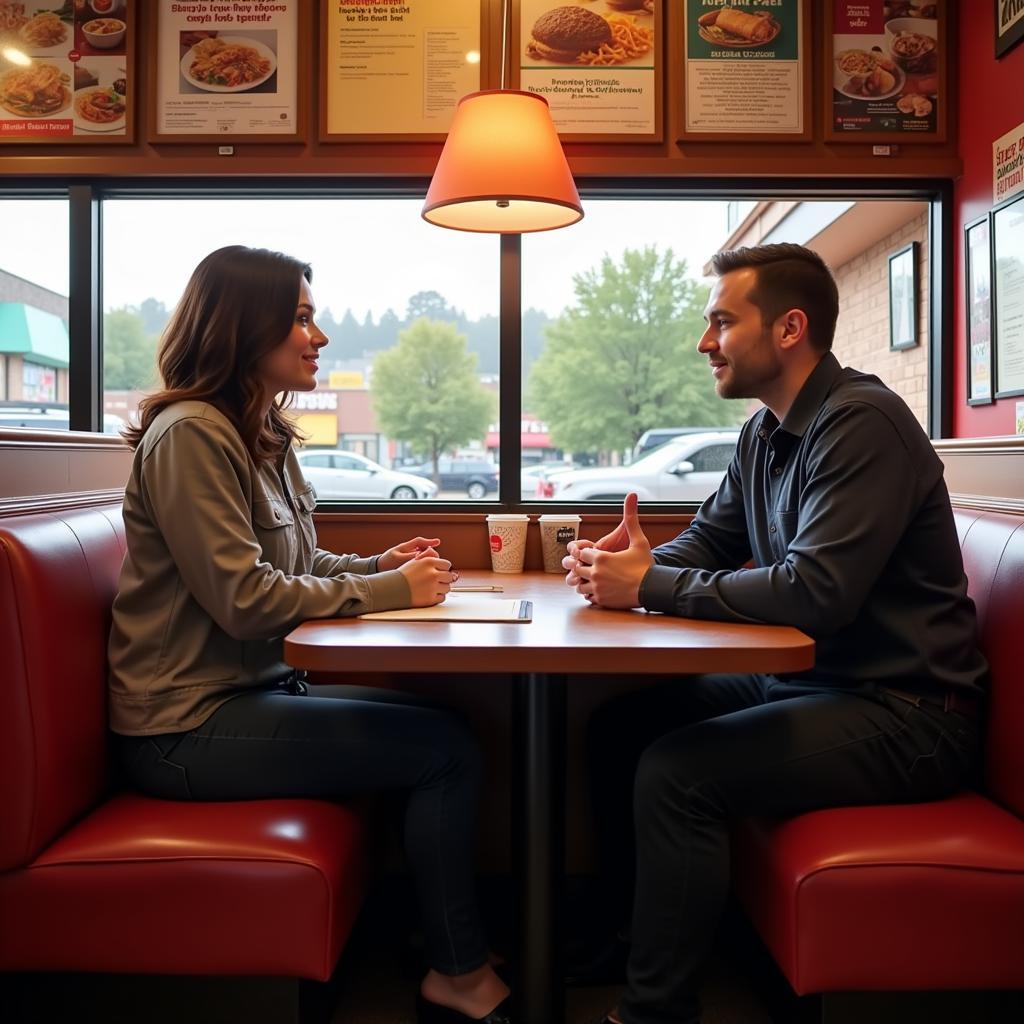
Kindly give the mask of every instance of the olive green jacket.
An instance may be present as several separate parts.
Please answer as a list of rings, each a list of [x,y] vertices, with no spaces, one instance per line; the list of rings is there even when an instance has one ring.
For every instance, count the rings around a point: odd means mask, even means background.
[[[399,570],[376,572],[377,559],[334,554],[317,548],[312,515],[316,499],[291,449],[279,465],[256,466],[231,421],[206,402],[178,402],[163,410],[151,424],[136,452],[123,506],[127,549],[120,576],[109,643],[110,728],[123,735],[149,735],[193,729],[240,689],[272,685],[290,672],[282,660],[282,636],[306,619],[350,615],[409,606],[410,589]]]

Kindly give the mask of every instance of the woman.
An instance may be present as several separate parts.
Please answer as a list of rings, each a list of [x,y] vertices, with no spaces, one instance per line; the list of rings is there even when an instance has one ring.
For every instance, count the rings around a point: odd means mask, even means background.
[[[402,698],[348,699],[341,688],[307,688],[282,662],[282,636],[305,619],[440,603],[456,575],[434,549],[439,539],[416,537],[373,557],[341,556],[316,548],[312,513],[316,500],[293,455],[294,428],[282,412],[281,395],[315,388],[318,353],[329,341],[315,324],[310,267],[279,253],[231,245],[209,255],[196,268],[162,339],[158,361],[165,388],[141,402],[141,424],[125,433],[136,453],[124,503],[127,550],[114,607],[109,649],[111,722],[129,781],[147,794],[170,799],[219,800],[284,797],[343,797],[366,791],[410,789],[404,837],[419,893],[430,967],[419,992],[422,1022],[510,1021],[504,1003],[509,991],[490,966],[477,910],[472,861],[482,764],[476,743],[455,715]]]

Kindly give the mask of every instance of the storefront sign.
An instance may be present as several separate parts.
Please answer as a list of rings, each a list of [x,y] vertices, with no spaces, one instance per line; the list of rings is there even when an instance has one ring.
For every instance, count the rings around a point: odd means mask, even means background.
[[[807,100],[806,6],[801,0],[747,0],[738,4],[723,0],[686,0],[684,7],[684,121],[682,135],[755,136],[770,135],[809,136]]]
[[[293,141],[298,133],[298,0],[235,0],[228,2],[187,2],[160,0],[153,48],[156,62],[155,103],[153,141],[171,137],[227,139],[241,137]]]
[[[362,3],[337,1],[322,4],[321,139],[361,137],[377,140],[389,136],[428,138],[447,132],[459,98],[481,88],[481,0],[368,0]]]
[[[1024,121],[1018,126],[1002,136],[993,143],[993,203],[997,204],[1024,190]]]
[[[134,0],[53,0],[38,2],[0,0],[0,144],[11,142],[129,142],[133,140],[133,58],[136,9]]]
[[[830,140],[852,137],[858,140],[896,141],[899,135],[925,136],[938,141],[945,136],[944,84],[948,73],[945,34],[945,3],[905,3],[894,0],[831,0],[831,24],[829,34],[825,85],[830,99],[826,136]]]
[[[520,88],[542,95],[548,102],[555,125],[562,136],[570,135],[581,141],[660,141],[662,0],[635,0],[634,4],[601,0],[576,6],[559,5],[558,0],[520,0],[514,36],[514,50]]]

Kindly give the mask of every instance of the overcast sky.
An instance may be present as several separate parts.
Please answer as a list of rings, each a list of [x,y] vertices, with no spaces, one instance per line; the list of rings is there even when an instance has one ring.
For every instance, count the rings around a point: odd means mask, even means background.
[[[472,318],[498,311],[498,237],[446,230],[421,221],[419,200],[353,201],[279,200],[222,200],[123,200],[104,203],[104,308],[138,305],[150,296],[173,308],[195,264],[212,249],[236,243],[281,250],[313,264],[316,303],[339,317],[349,307],[360,321],[369,310],[376,320],[390,307],[401,318],[412,293],[433,289]],[[573,300],[572,275],[596,265],[605,253],[617,258],[625,248],[654,244],[685,259],[693,276],[701,278],[701,266],[726,237],[725,202],[617,201],[584,201],[585,218],[570,228],[524,236],[523,303],[556,315]],[[66,205],[60,201],[0,200],[0,268],[66,295],[68,282]]]

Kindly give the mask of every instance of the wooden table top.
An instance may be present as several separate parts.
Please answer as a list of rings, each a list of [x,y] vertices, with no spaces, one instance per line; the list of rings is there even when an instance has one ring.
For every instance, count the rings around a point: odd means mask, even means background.
[[[491,673],[606,673],[685,674],[705,672],[793,672],[813,667],[814,641],[795,628],[695,620],[638,611],[613,611],[592,607],[565,584],[563,575],[533,572],[511,575],[473,571],[464,574],[459,585],[502,585],[503,593],[475,596],[533,600],[533,622],[411,622],[360,620],[356,618],[311,620],[300,625],[284,639],[285,661],[294,667],[311,671]]]

